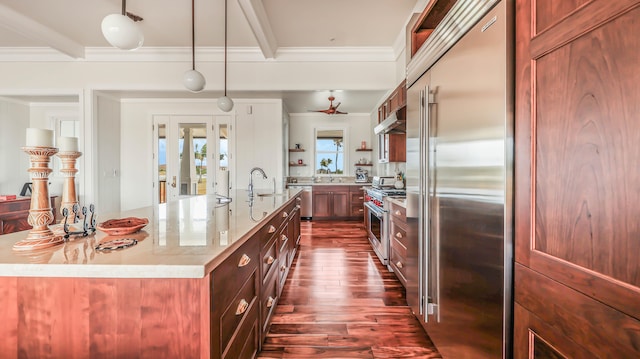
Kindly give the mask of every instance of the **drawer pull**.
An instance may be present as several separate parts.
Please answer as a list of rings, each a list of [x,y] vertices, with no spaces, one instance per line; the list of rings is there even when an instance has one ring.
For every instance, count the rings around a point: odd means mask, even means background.
[[[402,214],[400,210],[396,210],[395,212],[395,216],[396,215],[400,216]]]
[[[235,315],[241,315],[245,313],[248,308],[249,304],[245,299],[241,299],[236,311]]]
[[[268,233],[274,233],[276,231],[276,227],[275,227],[272,225],[270,225],[269,228]]]
[[[288,237],[284,234],[281,235],[281,240],[283,241],[287,241],[288,239]]]
[[[361,208],[357,210],[360,212],[363,212],[364,210],[365,209]]]
[[[297,209],[300,209],[301,207],[300,203],[299,205],[298,203],[296,206]]]
[[[403,236],[401,232],[397,232],[395,235],[395,237],[400,239],[404,237]]]
[[[266,261],[267,264],[270,265],[275,261],[275,258],[273,256],[269,256],[267,260]]]
[[[243,267],[249,264],[251,260],[251,259],[248,255],[244,254],[243,254],[238,264],[238,268]]]
[[[270,296],[269,297],[267,301],[266,306],[267,308],[271,308],[273,305],[275,301],[275,298],[274,298]]]
[[[360,196],[362,197],[358,197],[359,200],[364,200],[364,197]]]
[[[396,264],[397,267],[401,269],[403,268],[403,266],[402,262],[398,261]]]
[[[280,267],[280,271],[283,272],[286,270],[286,266],[284,264]]]
[[[285,218],[289,216],[289,215],[285,210],[282,215],[283,218]]]

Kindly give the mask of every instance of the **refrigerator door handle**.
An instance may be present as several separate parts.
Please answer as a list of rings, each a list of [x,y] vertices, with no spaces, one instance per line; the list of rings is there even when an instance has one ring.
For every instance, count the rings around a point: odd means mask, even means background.
[[[425,321],[428,321],[428,316],[433,315],[436,322],[440,321],[439,311],[440,299],[440,250],[439,231],[434,227],[438,222],[438,200],[436,191],[437,185],[437,165],[436,161],[437,131],[437,104],[435,100],[435,95],[438,90],[427,87],[426,96],[426,103],[424,113],[425,118],[424,135],[426,139],[426,145],[425,152],[427,172],[425,187],[425,206],[427,222],[425,227],[427,251],[430,275],[429,275],[428,298],[426,309]]]

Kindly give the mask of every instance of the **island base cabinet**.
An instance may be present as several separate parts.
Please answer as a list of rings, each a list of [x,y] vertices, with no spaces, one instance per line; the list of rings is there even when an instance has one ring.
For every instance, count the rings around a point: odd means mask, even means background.
[[[209,276],[202,278],[77,278],[37,277],[0,277],[0,352],[3,359],[28,358],[209,358],[209,305],[210,301]]]

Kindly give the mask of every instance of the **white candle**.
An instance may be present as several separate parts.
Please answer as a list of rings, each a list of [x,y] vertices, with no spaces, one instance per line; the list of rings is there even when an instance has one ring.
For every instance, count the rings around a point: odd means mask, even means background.
[[[53,131],[51,130],[36,128],[27,128],[26,135],[26,147],[53,147]]]
[[[58,140],[58,147],[60,152],[74,152],[78,151],[78,138],[76,137],[59,137]]]

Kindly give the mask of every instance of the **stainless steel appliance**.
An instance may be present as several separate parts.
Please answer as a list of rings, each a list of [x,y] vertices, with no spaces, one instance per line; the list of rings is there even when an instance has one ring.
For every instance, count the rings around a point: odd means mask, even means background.
[[[503,358],[511,356],[511,346],[513,246],[512,223],[513,109],[512,68],[513,0],[458,1],[425,43],[426,48],[415,54],[419,61],[408,66],[406,187],[407,193],[407,220],[415,226],[411,232],[417,233],[419,246],[419,278],[417,287],[407,287],[407,300],[444,358]],[[450,48],[444,54],[437,52],[444,47]]]
[[[380,186],[367,188],[366,192],[364,205],[365,209],[365,221],[368,237],[374,251],[383,265],[389,265],[389,249],[390,244],[388,230],[388,210],[384,205],[384,199],[386,196],[405,197],[405,191],[386,188]]]
[[[389,176],[374,176],[372,180],[372,186],[375,188],[380,188],[393,187],[395,182],[395,177]]]
[[[297,184],[288,184],[289,188],[290,187],[300,188],[302,192],[301,195],[300,211],[301,219],[312,219],[313,214],[312,195],[312,191],[313,187],[311,185]]]

